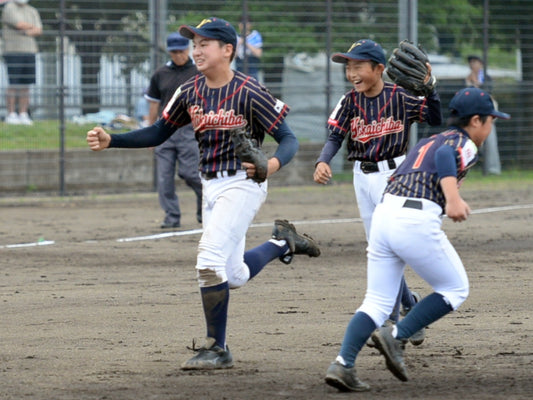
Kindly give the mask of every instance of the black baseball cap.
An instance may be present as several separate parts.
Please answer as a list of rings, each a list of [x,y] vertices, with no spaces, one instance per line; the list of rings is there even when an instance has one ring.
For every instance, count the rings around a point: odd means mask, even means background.
[[[174,32],[170,34],[169,34],[167,38],[167,49],[168,51],[179,50],[184,50],[188,48],[189,46],[189,42],[190,42],[188,38],[184,37],[179,33],[178,32]]]
[[[496,110],[490,94],[478,88],[470,87],[458,91],[449,103],[449,108],[456,116],[463,117],[474,115],[491,115],[491,116],[503,119],[510,119],[511,115]]]
[[[189,39],[193,39],[195,34],[196,35],[209,39],[220,40],[225,43],[232,44],[234,48],[236,48],[237,42],[237,33],[233,26],[227,21],[220,18],[212,17],[203,20],[200,24],[195,27],[194,26],[184,25],[180,26],[179,31],[180,34]]]
[[[381,64],[386,65],[385,53],[382,47],[377,43],[369,39],[362,39],[352,44],[348,51],[345,53],[334,53],[331,58],[333,62],[340,63],[346,63],[350,60],[356,60],[367,61],[369,60],[377,62]]]

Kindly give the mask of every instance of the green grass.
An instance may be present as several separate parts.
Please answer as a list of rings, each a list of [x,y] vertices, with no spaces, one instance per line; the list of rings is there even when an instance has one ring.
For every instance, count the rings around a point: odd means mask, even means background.
[[[34,122],[34,126],[10,125],[0,122],[0,151],[19,150],[30,150],[59,149],[60,145],[60,133],[59,122],[55,120],[39,120]],[[86,138],[87,131],[94,127],[95,123],[80,125],[69,122],[65,123],[65,147],[70,149],[87,147]]]
[[[59,122],[56,120],[36,120],[33,126],[11,125],[0,122],[0,151],[21,150],[50,150],[59,149],[60,145],[60,133]],[[96,125],[94,123],[79,125],[68,121],[65,125],[65,148],[70,149],[87,148],[86,133]],[[110,130],[106,128],[107,133],[115,133],[127,131],[127,129],[122,130]],[[265,143],[274,142],[274,139],[267,134],[265,138]]]
[[[36,120],[33,126],[11,125],[0,122],[0,151],[21,150],[50,150],[59,149],[60,145],[60,133],[59,122],[56,120]],[[65,148],[70,149],[87,148],[86,135],[87,131],[95,127],[94,123],[79,125],[68,121],[65,125]],[[267,135],[265,139],[265,143],[274,142],[274,139]],[[113,133],[122,132],[128,130],[113,130],[105,129],[109,133]]]
[[[501,175],[484,175],[480,166],[478,164],[473,170],[468,173],[464,182],[465,189],[472,190],[487,188],[494,189],[499,189],[503,190],[507,188],[527,187],[533,185],[533,171],[529,170],[503,170]]]
[[[463,187],[468,190],[484,189],[488,188],[495,189],[504,189],[508,187],[528,186],[533,185],[533,171],[529,170],[503,170],[501,175],[484,175],[481,166],[478,164],[468,173],[463,183]],[[334,181],[338,183],[348,183],[352,182],[352,171],[346,171],[344,172],[334,174]]]

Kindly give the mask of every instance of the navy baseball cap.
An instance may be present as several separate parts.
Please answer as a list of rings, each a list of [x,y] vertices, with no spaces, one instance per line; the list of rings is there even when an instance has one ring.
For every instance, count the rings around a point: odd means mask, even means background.
[[[369,60],[377,62],[381,64],[386,65],[385,53],[379,44],[369,39],[363,39],[354,43],[346,53],[339,53],[333,54],[331,58],[333,62],[340,63],[346,63],[350,60],[356,60],[367,61]]]
[[[188,48],[189,46],[189,39],[185,37],[183,37],[180,33],[176,32],[172,32],[174,33],[169,34],[167,38],[167,49],[168,51],[179,50],[184,50]]]
[[[203,20],[200,24],[195,27],[194,26],[184,25],[180,26],[179,31],[183,36],[189,39],[193,39],[194,35],[197,35],[209,39],[220,40],[225,43],[232,44],[234,48],[236,48],[237,42],[237,32],[231,24],[225,20],[218,18],[212,17]]]
[[[458,91],[449,103],[449,108],[456,116],[463,117],[474,115],[491,115],[491,116],[503,119],[510,119],[511,115],[496,110],[490,94],[478,88],[470,87]]]

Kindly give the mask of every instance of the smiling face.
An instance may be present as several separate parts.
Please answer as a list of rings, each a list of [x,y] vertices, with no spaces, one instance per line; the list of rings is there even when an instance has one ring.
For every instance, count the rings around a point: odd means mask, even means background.
[[[193,43],[193,50],[192,55],[198,70],[207,75],[212,71],[215,71],[223,69],[228,69],[231,61],[232,45],[219,42],[218,40],[204,38],[197,35],[194,36]]]
[[[379,64],[373,67],[373,65],[370,61],[354,60],[348,60],[346,67],[346,78],[353,84],[356,91],[364,94],[368,97],[373,97],[377,95],[382,91],[384,85],[383,83],[382,76],[384,69],[384,64]]]

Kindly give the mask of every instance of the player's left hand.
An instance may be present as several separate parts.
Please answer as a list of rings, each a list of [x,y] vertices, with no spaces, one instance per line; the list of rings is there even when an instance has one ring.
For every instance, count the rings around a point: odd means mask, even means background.
[[[427,63],[426,64],[428,72],[425,78],[424,79],[424,84],[428,84],[432,78],[431,72],[432,70],[431,65],[429,62]]]
[[[431,66],[426,52],[420,45],[416,45],[406,39],[399,43],[399,48],[394,49],[389,61],[387,69],[387,74],[391,80],[408,91],[417,96],[429,96],[433,91],[436,85],[436,78],[431,75]]]
[[[280,169],[281,165],[278,159],[273,157],[268,160],[267,177],[271,175]],[[242,162],[241,164],[243,169],[246,171],[247,176],[249,179],[253,179],[256,174],[256,168],[255,164],[248,162]]]
[[[242,162],[241,164],[243,169],[246,171],[247,177],[247,178],[252,179],[254,176],[256,172],[256,168],[254,164],[252,163],[246,162]]]

